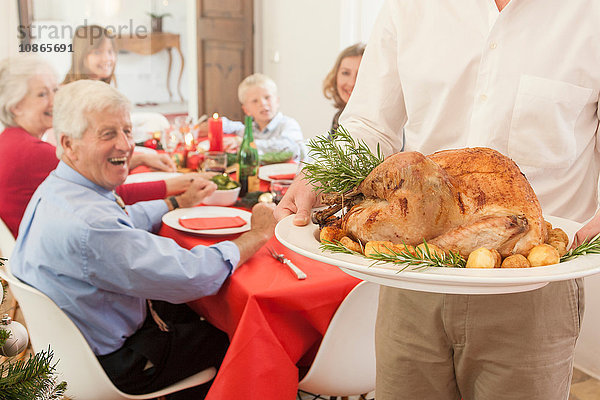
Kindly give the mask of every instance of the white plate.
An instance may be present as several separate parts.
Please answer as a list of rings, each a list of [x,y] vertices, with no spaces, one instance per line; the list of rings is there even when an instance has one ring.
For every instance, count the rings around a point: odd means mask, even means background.
[[[158,152],[154,149],[142,146],[135,146],[134,150],[134,154],[135,153],[154,154]]]
[[[300,166],[296,163],[279,163],[275,164],[271,164],[262,166],[259,168],[258,177],[262,180],[268,181],[269,182],[273,180],[269,178],[270,175],[291,174],[295,174],[298,170]]]
[[[170,227],[178,230],[201,235],[216,236],[235,234],[244,232],[250,230],[251,213],[244,210],[233,208],[213,206],[200,206],[202,207],[182,208],[171,211],[162,216],[162,221]],[[245,226],[234,228],[215,229],[205,230],[196,230],[183,227],[179,223],[179,218],[194,218],[227,217],[234,217],[239,216],[247,222]]]
[[[131,183],[150,182],[163,180],[175,177],[182,174],[178,172],[143,172],[145,173],[140,173],[128,175],[124,183],[127,184]]]
[[[293,215],[285,218],[278,223],[275,230],[276,237],[284,245],[293,251],[312,259],[337,266],[347,273],[358,278],[384,285],[419,291],[461,294],[493,294],[519,292],[537,289],[552,281],[561,281],[600,273],[600,255],[595,254],[582,256],[566,262],[550,266],[514,269],[494,269],[430,268],[418,271],[410,270],[399,271],[398,265],[390,264],[380,264],[373,266],[373,261],[359,256],[322,251],[315,236],[318,232],[318,226],[312,224],[302,227],[294,226]],[[561,218],[546,217],[554,226],[562,229],[572,238],[581,224]]]

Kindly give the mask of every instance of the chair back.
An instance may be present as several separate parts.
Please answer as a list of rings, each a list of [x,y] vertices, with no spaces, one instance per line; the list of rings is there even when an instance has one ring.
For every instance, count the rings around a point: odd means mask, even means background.
[[[2,219],[0,219],[0,257],[9,258],[15,246],[16,241],[11,232],[6,225]]]
[[[348,294],[334,315],[324,336],[315,358],[307,374],[299,383],[299,389],[312,393],[330,396],[351,396],[371,392],[375,387],[375,325],[378,303],[379,285],[368,282],[361,282]]]
[[[22,310],[25,320],[33,349],[36,353],[50,348],[54,353],[53,361],[58,363],[56,367],[58,378],[67,382],[67,396],[82,400],[110,400],[133,399],[147,399],[159,397],[173,392],[205,383],[211,380],[216,374],[215,368],[210,368],[200,372],[159,391],[141,395],[130,395],[122,392],[115,387],[106,374],[86,340],[77,327],[65,313],[47,296],[38,290],[18,280],[10,271],[10,259],[8,265],[4,270],[0,267],[0,277],[7,281]]]

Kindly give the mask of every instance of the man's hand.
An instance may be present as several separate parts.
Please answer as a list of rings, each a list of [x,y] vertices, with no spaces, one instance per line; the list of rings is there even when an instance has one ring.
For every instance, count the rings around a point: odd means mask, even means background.
[[[189,182],[189,187],[180,195],[176,197],[178,203],[181,208],[192,207],[200,203],[217,189],[217,185],[213,182],[202,178],[188,178]],[[171,207],[168,201],[167,204]],[[185,177],[188,177],[186,173]]]
[[[577,232],[572,245],[571,248],[573,248],[577,246],[586,240],[590,240],[596,235],[600,232],[600,211]]]
[[[236,244],[240,252],[240,260],[238,264],[234,269],[236,269],[252,256],[273,236],[276,223],[276,221],[273,215],[274,204],[257,203],[252,209],[251,226],[251,230],[243,234],[239,237],[231,241]]]
[[[273,212],[276,207],[271,203],[259,203],[254,206],[252,210],[251,225],[251,230],[252,230],[264,236],[268,239],[273,236],[276,223]]]
[[[154,153],[150,154],[142,153],[134,153],[130,162],[130,168],[132,169],[140,165],[145,165],[157,171],[174,172],[176,171],[176,165],[168,154],[164,153]]]
[[[287,191],[275,210],[274,215],[277,221],[278,221],[291,214],[296,214],[293,223],[298,226],[303,226],[309,224],[312,208],[317,202],[317,198],[316,194],[307,180],[305,180],[302,171],[295,179],[293,183]]]

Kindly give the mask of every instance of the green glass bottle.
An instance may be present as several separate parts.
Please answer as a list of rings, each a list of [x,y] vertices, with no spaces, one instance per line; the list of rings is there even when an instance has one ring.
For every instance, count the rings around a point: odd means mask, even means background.
[[[249,192],[259,191],[259,181],[258,174],[259,160],[258,151],[254,142],[252,122],[252,117],[246,115],[245,120],[245,130],[243,139],[238,152],[238,180],[241,186],[240,193],[240,197],[244,196]]]

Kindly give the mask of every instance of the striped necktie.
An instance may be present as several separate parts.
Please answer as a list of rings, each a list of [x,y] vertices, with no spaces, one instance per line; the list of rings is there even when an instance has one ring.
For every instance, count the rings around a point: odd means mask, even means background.
[[[165,332],[169,331],[168,325],[163,321],[153,307],[151,299],[147,299],[147,303],[149,311],[154,321],[157,325],[160,330]],[[127,212],[124,201],[114,190],[113,192],[116,202],[123,211]]]
[[[123,200],[116,192],[117,191],[114,191],[112,192],[115,197],[115,200],[119,207],[127,213],[124,201]]]

